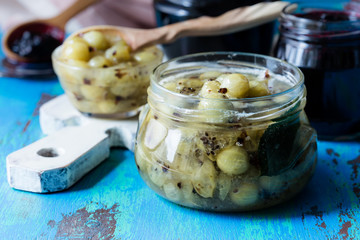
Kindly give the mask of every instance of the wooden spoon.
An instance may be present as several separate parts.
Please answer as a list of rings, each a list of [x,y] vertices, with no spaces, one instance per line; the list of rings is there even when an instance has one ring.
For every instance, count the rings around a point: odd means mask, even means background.
[[[134,50],[151,45],[158,44],[170,43],[181,37],[190,36],[210,36],[227,34],[248,29],[277,19],[285,6],[290,4],[289,2],[278,1],[274,2],[263,2],[253,5],[234,9],[216,17],[203,16],[198,18],[189,20],[152,29],[140,29],[112,26],[94,26],[86,28],[74,33],[72,36],[93,30],[100,30],[109,34],[118,35],[126,41],[130,47]],[[292,4],[290,11],[295,10],[297,6]]]
[[[100,0],[77,0],[70,6],[58,15],[54,17],[47,19],[41,19],[29,21],[16,26],[11,29],[4,35],[2,43],[2,48],[7,58],[11,61],[20,63],[25,62],[37,62],[46,60],[50,60],[50,56],[32,58],[30,57],[24,57],[19,55],[11,50],[11,47],[15,40],[21,38],[23,33],[26,31],[32,32],[40,35],[43,34],[47,34],[51,35],[54,39],[59,41],[59,45],[64,39],[65,35],[65,31],[64,29],[67,21],[87,7],[95,3]],[[48,46],[42,46],[45,48]],[[51,50],[50,51],[49,51],[51,56]]]

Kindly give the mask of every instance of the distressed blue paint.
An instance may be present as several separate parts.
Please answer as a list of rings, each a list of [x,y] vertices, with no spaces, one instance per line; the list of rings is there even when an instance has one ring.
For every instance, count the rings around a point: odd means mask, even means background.
[[[51,194],[35,194],[11,189],[7,183],[5,158],[8,154],[42,137],[38,117],[34,112],[42,94],[59,95],[63,92],[57,80],[28,80],[0,78],[0,226],[0,233],[8,239],[60,239],[83,238],[88,235],[77,232],[74,225],[73,231],[58,233],[67,220],[74,224],[78,221],[81,213],[85,213],[88,218],[84,226],[95,229],[113,229],[113,239],[275,239],[356,239],[360,230],[360,198],[354,193],[354,184],[360,183],[360,171],[356,179],[352,174],[354,170],[347,162],[360,156],[360,142],[319,142],[319,160],[314,177],[303,191],[291,201],[276,207],[261,211],[237,214],[204,212],[178,206],[163,199],[151,191],[140,178],[135,165],[133,153],[124,149],[113,149],[110,157],[71,188],[65,191]],[[111,215],[99,223],[94,216],[101,211],[102,216]],[[104,235],[95,235],[104,240]],[[27,121],[31,122],[24,131]],[[112,220],[117,222],[111,226]]]

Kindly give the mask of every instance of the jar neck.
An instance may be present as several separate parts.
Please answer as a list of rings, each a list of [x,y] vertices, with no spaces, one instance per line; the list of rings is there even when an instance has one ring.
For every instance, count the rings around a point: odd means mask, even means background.
[[[245,126],[256,124],[266,123],[270,121],[277,121],[285,117],[297,116],[298,113],[304,109],[306,102],[306,89],[303,83],[296,86],[284,92],[272,95],[262,97],[238,99],[214,99],[189,96],[172,92],[153,82],[148,90],[148,104],[153,113],[166,119],[180,123],[189,123],[189,122],[214,125]],[[199,109],[198,104],[203,101],[207,102],[209,106],[225,106],[228,108],[213,108]]]
[[[155,114],[164,115],[164,119],[170,119],[177,122],[193,122],[214,124],[218,124],[222,125],[227,124],[232,125],[236,124],[245,125],[270,121],[297,113],[304,108],[306,100],[306,93],[303,74],[297,67],[278,59],[267,56],[246,53],[228,52],[209,52],[203,53],[193,54],[173,59],[156,67],[150,77],[150,86],[148,90],[148,103],[150,107]],[[289,88],[281,92],[275,94],[259,97],[235,99],[215,98],[208,98],[177,93],[169,90],[162,86],[163,82],[167,83],[188,76],[198,76],[203,73],[214,72],[231,72],[260,74],[267,71],[271,73],[271,76],[279,81],[285,81]]]
[[[283,37],[294,39],[301,41],[320,42],[324,41],[329,42],[339,42],[355,40],[360,40],[360,16],[359,11],[360,7],[360,3],[354,2],[349,2],[335,4],[320,2],[318,3],[293,3],[284,8],[281,14],[280,21],[280,32]],[[298,5],[296,12],[291,12],[290,10],[294,4]]]

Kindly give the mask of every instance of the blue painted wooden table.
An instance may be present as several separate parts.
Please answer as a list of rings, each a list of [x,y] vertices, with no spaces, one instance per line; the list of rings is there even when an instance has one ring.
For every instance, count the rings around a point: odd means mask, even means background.
[[[47,194],[36,194],[12,189],[7,183],[5,158],[8,154],[29,144],[44,136],[40,130],[38,110],[43,103],[63,92],[56,78],[42,80],[36,79],[30,80],[2,77],[0,81],[0,232],[0,239],[360,239],[360,142],[319,142],[319,160],[314,177],[304,190],[292,200],[282,205],[261,211],[232,214],[225,214],[199,211],[178,206],[167,201],[158,196],[147,187],[138,174],[133,153],[125,149],[113,149],[109,158],[68,190],[62,192]]]

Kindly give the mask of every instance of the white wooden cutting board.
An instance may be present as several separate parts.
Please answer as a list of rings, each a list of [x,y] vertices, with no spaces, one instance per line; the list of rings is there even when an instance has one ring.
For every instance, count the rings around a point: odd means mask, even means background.
[[[68,188],[109,156],[111,147],[125,147],[133,151],[138,121],[138,117],[126,120],[118,120],[98,119],[84,116],[77,111],[71,104],[65,95],[61,95],[42,105],[40,109],[40,125],[43,133],[49,135],[23,148],[8,155],[6,160],[8,181],[11,187],[22,190],[41,193],[60,191]]]

